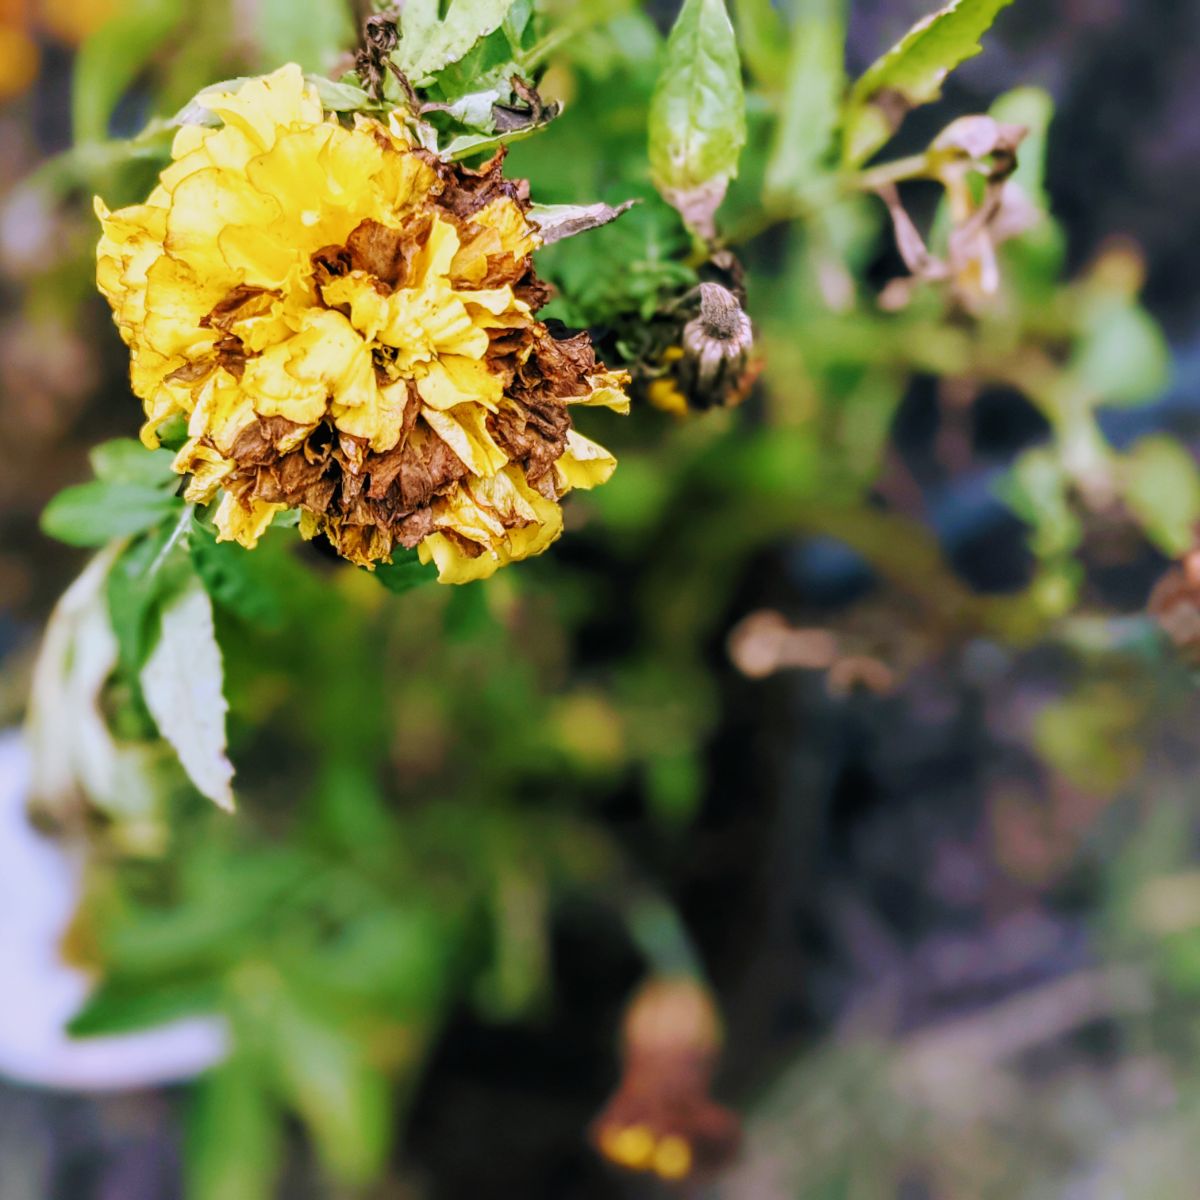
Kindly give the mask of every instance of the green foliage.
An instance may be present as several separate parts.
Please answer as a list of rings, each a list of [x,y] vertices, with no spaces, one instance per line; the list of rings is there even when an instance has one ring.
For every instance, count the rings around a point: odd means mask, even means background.
[[[1150,538],[1162,552],[1173,557],[1184,554],[1192,545],[1200,518],[1200,473],[1193,455],[1175,440],[1165,435],[1142,438],[1120,463],[1125,501]]]
[[[940,96],[941,86],[948,72],[980,51],[979,41],[998,15],[1013,0],[955,0],[916,23],[901,40],[870,66],[852,87],[846,113],[843,156],[846,163],[854,166],[866,160],[888,140],[895,126],[879,103],[886,97],[887,106],[901,105],[906,109],[931,102]]]
[[[66,489],[54,498],[44,511],[41,523],[43,532],[67,544],[84,547],[102,546],[111,540],[143,532],[184,509],[182,501],[159,486],[133,482],[115,483],[98,480]]]
[[[1160,393],[1168,382],[1170,357],[1164,336],[1151,316],[1130,297],[1115,293],[1100,293],[1087,304],[1083,314],[1083,331],[1071,364],[1080,382],[1101,400],[1115,404],[1142,404]]]
[[[514,0],[448,0],[443,15],[440,0],[412,0],[403,7],[400,26],[401,40],[391,59],[413,84],[427,84],[438,71],[462,58],[483,38],[501,28],[514,4]]]
[[[180,519],[161,524],[123,548],[108,575],[106,587],[109,615],[118,643],[121,662],[130,678],[136,678],[158,639],[160,609],[191,581],[193,574],[180,538],[192,516],[186,510]]]
[[[778,7],[770,0],[734,0],[734,14],[738,44],[750,69],[764,87],[774,90],[782,88],[788,80],[788,30]]]
[[[283,1133],[280,1111],[268,1091],[265,1075],[254,1056],[242,1051],[208,1074],[200,1083],[193,1097],[187,1132],[186,1158],[188,1195],[195,1200],[226,1200],[235,1196],[242,1200],[268,1200],[276,1193],[277,1174],[282,1161]]]
[[[792,6],[795,11],[787,85],[771,155],[766,168],[765,197],[768,205],[794,204],[809,194],[825,168],[841,115],[841,105],[845,84],[843,63],[845,32],[844,0],[801,0]]]
[[[189,10],[185,0],[134,0],[90,38],[81,50],[75,66],[72,95],[73,132],[76,142],[102,142],[107,137],[109,121],[118,102],[158,49],[179,27]]]
[[[378,564],[373,571],[376,578],[390,591],[397,594],[403,594],[423,584],[436,581],[437,569],[433,563],[422,564],[415,550],[402,553],[398,551],[393,554],[392,562]]]
[[[702,191],[707,195],[698,202],[701,214],[695,225],[710,220],[729,180],[737,174],[739,157],[746,140],[745,107],[739,55],[724,0],[685,0],[668,39],[649,111],[649,157],[652,176],[658,189],[688,216],[689,198]]]
[[[279,63],[296,62],[306,71],[328,71],[333,64],[349,47],[354,39],[349,5],[328,0],[260,0],[253,10],[258,29],[258,40],[267,61]]]

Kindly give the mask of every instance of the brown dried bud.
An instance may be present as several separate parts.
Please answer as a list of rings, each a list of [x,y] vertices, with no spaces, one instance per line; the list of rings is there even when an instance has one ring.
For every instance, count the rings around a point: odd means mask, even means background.
[[[1187,661],[1200,665],[1200,548],[1185,555],[1180,564],[1172,567],[1158,582],[1151,593],[1147,607],[1149,613]]]
[[[367,45],[384,54],[389,53],[396,48],[399,42],[399,35],[395,15],[390,13],[379,13],[369,17],[364,24],[364,40]]]
[[[592,1127],[592,1140],[603,1157],[626,1170],[651,1172],[670,1182],[714,1172],[733,1160],[741,1136],[737,1115],[713,1101],[709,1093],[721,1043],[720,1020],[709,992],[695,978],[657,979],[640,989],[627,1010],[623,1032],[623,1075],[618,1089]]]
[[[758,374],[750,357],[753,346],[753,326],[733,291],[715,282],[702,282],[685,299],[684,304],[699,311],[682,327],[678,345],[669,347],[663,356],[663,370],[647,389],[651,403],[667,411],[683,412],[687,410],[735,406],[744,399]]]

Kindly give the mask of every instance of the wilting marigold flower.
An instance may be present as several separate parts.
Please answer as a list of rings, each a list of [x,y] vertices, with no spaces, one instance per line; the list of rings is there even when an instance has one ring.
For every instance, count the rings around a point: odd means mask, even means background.
[[[660,978],[651,981],[637,993],[626,1012],[623,1031],[623,1071],[620,1086],[592,1127],[593,1142],[606,1159],[627,1170],[651,1172],[668,1183],[714,1172],[729,1163],[739,1149],[740,1123],[734,1114],[711,1099],[709,1091],[721,1044],[720,1022],[710,994],[698,981],[688,978]]]
[[[609,478],[616,460],[571,427],[570,405],[627,406],[622,377],[598,365],[586,334],[559,340],[533,315],[548,295],[530,265],[538,240],[524,187],[502,177],[500,155],[478,172],[443,162],[415,145],[401,124],[357,116],[349,129],[327,114],[296,66],[202,101],[223,125],[181,127],[168,166],[147,202],[110,213],[99,200],[98,281],[132,354],[132,387],[145,404],[144,442],[152,446],[165,419],[185,415],[189,436],[174,465],[192,476],[185,495],[199,504],[221,497],[214,517],[221,537],[252,547],[281,510],[296,508],[305,537],[324,533],[344,557],[367,566],[414,545],[447,583],[488,577],[499,565],[543,551],[563,529],[559,499],[573,487],[591,487]]]

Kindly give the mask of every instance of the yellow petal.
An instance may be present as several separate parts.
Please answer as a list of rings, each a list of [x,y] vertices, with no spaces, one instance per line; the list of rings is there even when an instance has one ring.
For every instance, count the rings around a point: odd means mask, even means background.
[[[185,258],[195,269],[227,271],[216,244],[219,235],[230,226],[252,226],[267,232],[283,218],[283,209],[277,200],[258,191],[234,174],[214,167],[197,171],[181,181],[173,193],[171,207],[168,214],[165,247],[172,255]]]
[[[253,499],[244,504],[227,492],[223,497],[214,515],[218,541],[235,541],[249,549],[254,548],[260,538],[273,521],[275,515],[287,506]]]
[[[568,430],[566,451],[555,463],[556,474],[562,491],[577,488],[587,490],[604,483],[610,478],[617,465],[615,457],[603,447],[573,430]]]
[[[420,281],[446,276],[460,244],[458,234],[453,226],[439,217],[435,216],[427,241],[415,258],[413,265],[415,278]]]
[[[447,355],[430,365],[425,375],[417,381],[417,387],[423,401],[431,408],[445,410],[468,401],[474,401],[491,410],[495,409],[503,395],[502,382],[489,371],[485,361]]]
[[[255,140],[261,149],[269,149],[274,143],[279,129],[294,124],[313,124],[323,121],[323,112],[315,89],[305,83],[302,72],[296,64],[287,64],[270,75],[252,79],[233,92],[204,93],[198,101],[230,126],[238,129]]]
[[[425,421],[475,475],[482,476],[493,475],[509,462],[507,455],[494,441],[486,426],[487,410],[476,404],[466,402],[445,411],[425,407],[422,414]]]

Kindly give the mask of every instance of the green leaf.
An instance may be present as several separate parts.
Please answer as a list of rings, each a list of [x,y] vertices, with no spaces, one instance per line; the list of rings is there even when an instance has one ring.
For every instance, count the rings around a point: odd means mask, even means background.
[[[442,68],[464,57],[478,41],[500,28],[515,0],[449,0],[444,17],[439,16],[440,0],[408,0],[402,11],[400,21],[400,42],[391,59],[415,86],[425,84]]]
[[[257,1061],[240,1053],[205,1076],[196,1087],[188,1123],[185,1161],[188,1200],[271,1200],[277,1193],[277,1177],[282,1161],[282,1115],[271,1097]]]
[[[190,6],[182,0],[130,0],[115,17],[107,22],[83,44],[76,59],[72,90],[73,133],[76,142],[101,142],[106,137],[111,116],[118,102],[157,50],[190,13]]]
[[[158,635],[160,608],[171,596],[186,586],[191,577],[191,569],[185,550],[180,543],[186,524],[182,519],[162,526],[133,542],[122,551],[108,575],[106,590],[110,621],[118,642],[120,661],[131,679],[136,679]]]
[[[105,442],[93,448],[88,457],[97,479],[109,484],[137,484],[150,487],[175,489],[181,478],[172,468],[173,456],[168,450],[149,450],[135,439],[121,438]]]
[[[333,80],[318,74],[310,74],[305,77],[307,82],[315,87],[323,108],[330,112],[352,112],[377,107],[377,103],[360,87],[352,83]]]
[[[1082,537],[1082,525],[1072,506],[1070,496],[1070,481],[1063,469],[1059,456],[1049,448],[1039,447],[1025,452],[1016,461],[1009,476],[999,484],[998,493],[1020,519],[1033,528],[1029,538],[1032,551],[1040,558],[1054,558],[1069,554],[1077,548]]]
[[[729,179],[736,175],[740,153],[746,141],[745,103],[735,36],[723,0],[686,0],[667,41],[660,72],[651,101],[649,120],[649,151],[652,174],[656,186],[699,232],[708,234]]]
[[[111,540],[139,533],[182,511],[184,502],[158,488],[136,483],[112,483],[98,480],[65,489],[53,498],[42,514],[40,525],[44,533],[70,545],[90,547],[102,546]]]
[[[1023,521],[1032,527],[1029,540],[1032,551],[1040,558],[1055,558],[1069,554],[1077,548],[1082,537],[1082,525],[1071,504],[1069,480],[1056,453],[1048,448],[1038,447],[1023,454],[1017,459],[1009,476],[1002,481],[998,489],[999,495]]]
[[[377,563],[373,573],[378,581],[395,594],[403,594],[421,585],[436,581],[438,572],[436,566],[432,563],[422,565],[415,550],[404,553],[398,551],[394,553],[392,563]]]
[[[275,1024],[277,1039],[274,1058],[280,1090],[300,1114],[313,1137],[322,1162],[339,1181],[348,1186],[362,1186],[374,1180],[386,1160],[391,1138],[391,1096],[387,1078],[366,1060],[362,1046],[346,1033],[344,1022],[331,1013],[328,1018],[291,996],[280,996]]]
[[[149,984],[144,979],[132,980],[111,979],[105,981],[89,998],[82,1009],[68,1024],[67,1030],[72,1036],[83,1037],[130,1032],[149,1028],[181,1017],[215,1012],[220,1000],[220,986],[213,980],[168,980]]]
[[[1197,524],[1200,520],[1200,473],[1193,455],[1175,439],[1165,435],[1142,438],[1119,463],[1126,503],[1149,537],[1162,552],[1170,556],[1177,556],[1187,551],[1194,543]]]
[[[283,601],[270,568],[279,556],[274,541],[262,541],[252,553],[234,542],[218,542],[211,531],[194,521],[188,541],[193,565],[207,592],[214,602],[249,623],[276,629],[282,622]]]
[[[1161,329],[1148,312],[1133,300],[1118,292],[1095,298],[1085,316],[1085,328],[1070,367],[1082,383],[1103,401],[1112,404],[1137,404],[1153,399],[1168,385],[1170,374],[1170,351]]]
[[[766,170],[765,189],[769,202],[793,201],[803,197],[823,171],[841,115],[841,102],[845,87],[844,66],[845,21],[843,0],[798,0],[796,25],[793,30],[787,89],[772,152]]]
[[[1013,0],[952,0],[941,9],[918,21],[902,39],[868,68],[852,87],[844,135],[843,158],[848,165],[858,165],[867,159],[889,139],[907,110],[937,100],[947,73],[980,51],[979,39],[990,28],[998,13]]]
[[[331,0],[259,0],[252,10],[256,17],[258,39],[263,60],[268,63],[296,62],[305,71],[322,71],[328,69],[342,52],[350,48],[354,37],[354,32],[349,5]]]
[[[734,12],[738,41],[749,68],[761,83],[769,89],[781,89],[788,81],[788,29],[778,9],[771,0],[734,0]]]
[[[223,693],[223,664],[215,637],[211,601],[199,580],[193,577],[188,586],[168,601],[161,613],[161,633],[139,674],[144,700],[162,736],[170,743],[197,791],[229,811],[234,805],[231,783],[234,770],[226,754],[225,716],[228,705]]]

